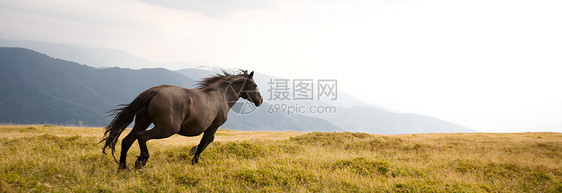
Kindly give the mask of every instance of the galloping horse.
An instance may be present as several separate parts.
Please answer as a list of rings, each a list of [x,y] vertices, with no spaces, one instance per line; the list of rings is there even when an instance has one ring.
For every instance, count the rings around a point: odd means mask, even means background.
[[[248,73],[242,69],[240,74],[230,74],[223,70],[222,74],[205,78],[199,82],[199,87],[195,89],[187,89],[175,86],[167,85],[156,86],[143,92],[129,104],[114,110],[116,115],[106,128],[102,142],[106,141],[102,151],[105,155],[106,148],[110,148],[114,159],[117,163],[114,153],[116,144],[121,133],[134,119],[135,123],[133,129],[122,141],[121,153],[119,163],[119,169],[127,169],[126,160],[127,152],[134,141],[138,139],[141,152],[135,163],[135,168],[140,169],[146,165],[149,155],[146,143],[149,140],[166,138],[176,134],[187,136],[197,136],[204,133],[199,145],[192,148],[189,155],[193,155],[192,164],[197,163],[201,152],[214,140],[214,136],[219,126],[226,122],[229,109],[241,98],[251,101],[257,106],[261,105],[263,100],[253,79],[254,72]],[[147,130],[151,123],[155,124],[152,129]]]

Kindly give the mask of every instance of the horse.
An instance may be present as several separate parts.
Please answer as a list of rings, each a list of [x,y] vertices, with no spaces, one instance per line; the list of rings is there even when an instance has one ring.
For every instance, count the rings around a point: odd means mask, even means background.
[[[110,147],[112,155],[120,170],[127,169],[126,159],[127,151],[137,139],[141,152],[135,163],[135,168],[140,169],[146,165],[149,155],[146,142],[149,140],[166,138],[176,134],[189,137],[197,136],[203,133],[203,136],[199,144],[190,150],[190,156],[193,156],[191,163],[194,164],[198,163],[200,155],[213,140],[217,129],[226,122],[228,113],[231,107],[241,98],[248,100],[258,107],[264,101],[253,79],[254,71],[248,74],[246,70],[242,70],[237,74],[231,74],[222,69],[222,74],[218,73],[213,76],[207,77],[199,81],[198,88],[188,89],[170,85],[162,85],[150,88],[139,95],[129,104],[125,104],[113,110],[115,116],[105,129],[104,136],[100,143],[105,142],[102,152],[106,155],[106,149]],[[133,120],[135,121],[133,129],[122,141],[120,159],[118,162],[114,154],[117,142],[120,135]],[[153,128],[146,130],[151,124],[155,124]]]

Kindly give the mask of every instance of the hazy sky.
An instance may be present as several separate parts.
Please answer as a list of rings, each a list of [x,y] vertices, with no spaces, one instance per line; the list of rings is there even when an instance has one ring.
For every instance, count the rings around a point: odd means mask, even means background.
[[[441,0],[284,0],[280,1],[264,0],[235,1],[221,0],[192,1],[188,0],[131,0],[109,1],[58,0],[54,1],[0,0],[0,37],[7,38],[120,49],[156,62],[184,61],[193,64],[250,69],[268,74],[292,78],[337,78],[339,89],[366,101],[400,111],[435,116],[480,131],[499,132],[546,131],[562,132],[562,10],[562,0],[473,0],[469,1]],[[174,70],[191,66],[162,66]]]

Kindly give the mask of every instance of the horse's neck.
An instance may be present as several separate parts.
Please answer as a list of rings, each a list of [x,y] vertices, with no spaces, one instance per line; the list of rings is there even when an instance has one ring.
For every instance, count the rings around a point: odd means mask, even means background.
[[[226,85],[228,86],[220,87],[218,88],[214,91],[216,95],[224,100],[225,100],[228,105],[229,108],[231,108],[236,102],[239,98],[240,90],[240,88],[232,87],[226,87],[231,85]]]

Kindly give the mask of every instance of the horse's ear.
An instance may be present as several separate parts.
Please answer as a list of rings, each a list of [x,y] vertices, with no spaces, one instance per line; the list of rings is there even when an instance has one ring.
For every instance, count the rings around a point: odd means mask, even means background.
[[[249,75],[248,77],[249,79],[253,78],[254,72],[253,70]]]

